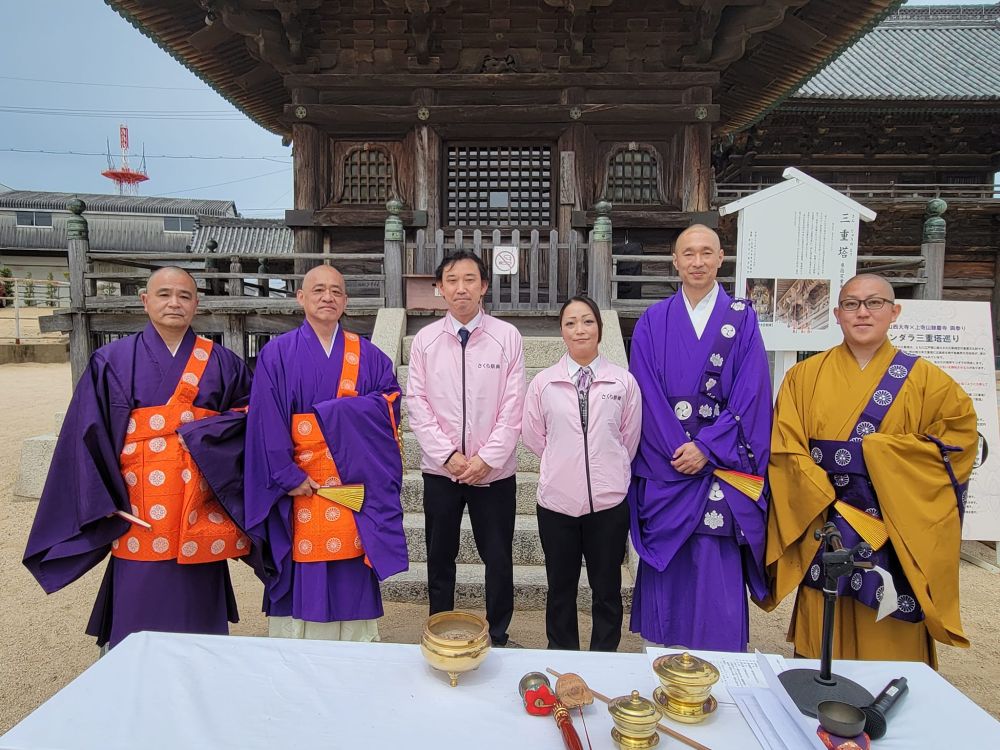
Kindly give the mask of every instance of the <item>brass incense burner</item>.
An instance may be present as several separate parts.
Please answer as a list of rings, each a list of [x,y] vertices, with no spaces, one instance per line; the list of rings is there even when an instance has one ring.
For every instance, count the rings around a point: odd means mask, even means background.
[[[459,674],[477,669],[489,651],[491,643],[486,620],[474,614],[457,611],[449,611],[435,614],[429,617],[425,625],[420,645],[422,655],[432,668],[447,673],[452,687],[457,686]]]
[[[653,702],[641,696],[639,692],[634,690],[629,696],[623,696],[610,701],[608,708],[615,726],[611,733],[615,746],[621,750],[646,750],[658,745],[657,725],[660,719],[660,710]]]
[[[679,722],[693,724],[701,722],[716,710],[718,705],[716,700],[711,694],[712,687],[720,678],[719,670],[709,662],[687,652],[660,657],[653,661],[652,668],[662,686],[655,689],[653,696],[654,700],[666,716]]]

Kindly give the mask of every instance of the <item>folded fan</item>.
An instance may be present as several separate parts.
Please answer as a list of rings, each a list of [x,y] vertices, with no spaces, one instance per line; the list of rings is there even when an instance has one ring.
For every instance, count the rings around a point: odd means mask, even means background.
[[[713,472],[714,475],[754,501],[756,502],[760,497],[763,491],[764,485],[764,478],[760,476],[736,471],[716,468]]]
[[[329,487],[322,487],[317,490],[317,494],[324,498],[344,506],[355,512],[360,512],[365,498],[365,490],[363,484],[348,484]]]

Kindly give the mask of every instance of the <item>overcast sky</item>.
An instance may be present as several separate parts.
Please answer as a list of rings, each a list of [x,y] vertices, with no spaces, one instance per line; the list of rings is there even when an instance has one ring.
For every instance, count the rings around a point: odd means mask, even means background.
[[[33,0],[4,3],[4,22],[0,28],[0,183],[15,189],[103,193],[114,193],[114,185],[99,173],[107,168],[106,145],[109,140],[117,160],[119,121],[128,123],[135,167],[144,146],[149,181],[140,186],[140,194],[235,200],[239,211],[250,216],[281,216],[292,204],[291,152],[275,136],[253,123],[99,0]],[[23,153],[19,151],[70,151],[98,155]],[[945,4],[936,0],[911,0],[912,5]],[[187,159],[183,156],[241,158]]]

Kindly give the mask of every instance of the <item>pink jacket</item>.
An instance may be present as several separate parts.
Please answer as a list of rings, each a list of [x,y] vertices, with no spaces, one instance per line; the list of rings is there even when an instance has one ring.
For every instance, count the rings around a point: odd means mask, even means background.
[[[522,338],[516,327],[483,313],[480,325],[472,331],[464,354],[450,314],[421,329],[414,338],[410,355],[406,396],[410,425],[421,447],[421,468],[423,472],[450,477],[443,465],[454,451],[463,451],[469,457],[477,455],[493,469],[482,482],[488,483],[514,475],[517,467],[516,447],[520,431],[525,388],[525,376]]]
[[[583,435],[576,387],[568,372],[568,354],[558,362],[540,373],[531,381],[525,401],[521,436],[525,445],[542,459],[537,502],[547,509],[575,517],[616,506],[624,499],[631,479],[631,464],[639,443],[641,423],[641,395],[635,378],[625,369],[601,357],[589,393],[589,413],[586,443]]]

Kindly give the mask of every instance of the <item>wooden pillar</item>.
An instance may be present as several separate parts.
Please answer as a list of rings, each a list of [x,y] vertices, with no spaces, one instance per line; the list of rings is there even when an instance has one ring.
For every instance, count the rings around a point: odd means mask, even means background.
[[[609,201],[598,201],[595,205],[596,217],[590,243],[588,270],[588,294],[602,310],[611,309],[612,239],[612,225],[610,217],[612,206]]]
[[[683,147],[680,193],[682,211],[701,212],[710,210],[711,190],[711,125],[708,121],[708,112],[707,107],[703,110],[705,115],[702,121],[684,126],[682,141]],[[685,91],[682,98],[685,103],[704,104],[711,104],[711,91],[706,87],[695,87]]]
[[[327,135],[316,126],[305,124],[296,124],[292,127],[294,147],[294,206],[296,210],[316,211],[326,206],[329,180],[329,152]],[[318,227],[295,227],[294,231],[294,248],[296,253],[321,253],[323,249],[323,229]],[[294,272],[301,275],[320,262],[305,259],[295,259]]]
[[[402,294],[403,252],[404,230],[402,220],[398,217],[403,205],[401,201],[394,199],[387,202],[387,216],[384,227],[384,253],[383,266],[385,297],[384,305],[388,308],[403,308]]]
[[[414,144],[413,155],[413,168],[414,182],[413,191],[414,209],[426,211],[427,223],[425,228],[426,236],[433,237],[437,229],[441,227],[446,220],[442,210],[441,189],[443,178],[441,171],[441,156],[442,144],[438,133],[429,125],[417,125],[412,135]],[[434,269],[414,268],[415,273],[425,273]]]
[[[943,294],[943,284],[946,236],[946,221],[942,215],[947,209],[947,204],[943,199],[935,198],[928,202],[924,225],[921,252],[924,258],[924,274],[927,282],[923,285],[923,299],[941,299]]]
[[[67,221],[68,255],[70,278],[70,306],[73,324],[70,333],[70,356],[72,381],[75,386],[87,366],[92,350],[90,323],[86,308],[87,284],[85,274],[88,267],[89,241],[88,221],[82,216],[87,206],[81,199],[74,199],[66,206],[72,215]]]

